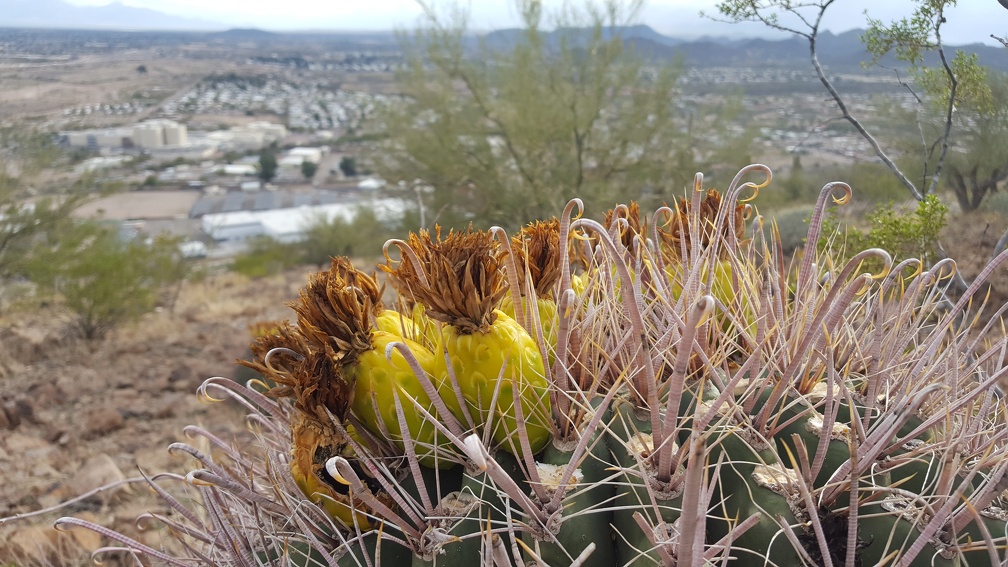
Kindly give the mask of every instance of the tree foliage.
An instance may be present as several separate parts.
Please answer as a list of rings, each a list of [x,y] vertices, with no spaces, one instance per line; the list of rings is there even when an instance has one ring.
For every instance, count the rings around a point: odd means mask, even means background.
[[[344,156],[339,163],[339,167],[342,173],[347,177],[354,177],[357,173],[356,162],[355,158],[348,156]]]
[[[304,176],[306,180],[310,180],[314,177],[316,172],[318,168],[318,164],[311,161],[306,160],[301,163],[301,167],[300,167],[302,175]]]
[[[1008,75],[988,73],[988,96],[964,101],[956,107],[954,118],[955,137],[947,155],[943,178],[945,183],[955,196],[962,211],[972,211],[978,208],[988,194],[998,192],[1000,183],[1008,178]],[[933,121],[922,123],[921,131],[923,136],[918,142],[931,152],[935,152],[934,144],[927,146],[928,142],[937,138],[940,125]]]
[[[911,180],[863,123],[855,116],[819,62],[817,40],[822,18],[836,0],[815,0],[804,2],[789,0],[723,0],[716,5],[721,15],[734,22],[749,21],[760,22],[769,27],[799,35],[809,41],[810,59],[821,82],[830,94],[842,115],[872,147],[873,151],[916,200],[920,201],[937,187],[953,137],[954,111],[957,105],[978,103],[990,97],[984,71],[975,58],[960,51],[951,58],[942,41],[942,26],[946,23],[945,9],[956,4],[956,0],[915,0],[913,12],[907,17],[889,23],[867,17],[868,28],[862,39],[872,58],[868,65],[877,63],[882,57],[891,54],[907,65],[915,84],[903,83],[908,88],[922,90],[917,96],[921,116],[937,116],[941,126],[935,139],[926,141],[926,150],[918,155],[928,176],[918,184]],[[924,56],[928,53],[936,53],[941,63],[936,67],[926,66]],[[931,100],[933,105],[926,105],[925,99]]]
[[[677,65],[648,65],[620,38],[621,27],[633,19],[641,3],[612,0],[546,15],[539,0],[520,0],[515,3],[524,28],[490,35],[477,42],[468,32],[466,13],[458,8],[446,15],[426,5],[426,25],[404,40],[407,63],[398,80],[404,97],[401,104],[392,105],[383,116],[388,141],[372,159],[376,171],[392,183],[422,184],[435,188],[426,205],[437,222],[453,226],[470,220],[512,226],[559,211],[568,199],[581,196],[589,203],[611,202],[615,195],[633,199],[646,195],[668,199],[682,192],[698,165],[716,160],[713,149],[728,142],[710,123],[715,113],[695,112],[691,121],[683,116],[677,100]]]
[[[74,327],[88,340],[99,339],[116,326],[150,311],[156,306],[162,286],[174,281],[186,272],[181,265],[186,261],[180,254],[177,240],[169,238],[157,238],[147,242],[137,240],[128,242],[121,239],[115,227],[92,221],[73,223],[54,234],[52,238],[34,249],[27,264],[27,273],[43,292],[57,298],[72,315]]]
[[[36,186],[37,177],[42,167],[55,161],[59,152],[48,137],[41,134],[12,130],[0,131],[0,279],[21,273],[26,255],[37,240],[46,234],[59,229],[69,221],[70,214],[84,202],[96,188],[91,178],[85,177],[60,194],[51,194]]]
[[[277,171],[278,165],[275,155],[272,149],[265,149],[260,154],[258,165],[259,166],[258,177],[265,182],[271,181],[275,176]]]

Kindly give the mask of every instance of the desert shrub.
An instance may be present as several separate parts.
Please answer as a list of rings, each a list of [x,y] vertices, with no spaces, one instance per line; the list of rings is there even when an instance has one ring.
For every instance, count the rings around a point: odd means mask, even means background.
[[[231,265],[231,269],[236,272],[254,278],[263,277],[277,273],[302,263],[301,256],[295,245],[290,243],[283,243],[266,236],[253,239],[250,243],[248,250],[236,256]]]
[[[299,247],[304,263],[319,265],[328,265],[331,256],[368,257],[380,256],[384,242],[396,234],[395,227],[391,227],[379,220],[373,210],[361,206],[357,211],[353,219],[349,221],[336,217],[332,219],[319,218],[312,222],[306,232],[306,237]]]
[[[946,223],[947,208],[935,195],[929,195],[918,204],[915,210],[907,212],[898,210],[891,201],[884,205],[880,205],[866,216],[869,227],[866,231],[850,224],[841,223],[832,210],[824,225],[824,234],[828,235],[838,231],[845,234],[846,250],[858,251],[870,248],[881,248],[891,253],[894,259],[920,258],[926,265],[931,265],[937,258],[937,248],[940,234]],[[819,249],[823,248],[826,244],[820,240]]]
[[[777,225],[783,250],[788,255],[803,246],[808,229],[808,221],[814,208],[810,206],[801,206],[784,209],[769,215]]]
[[[982,208],[985,210],[996,213],[1004,217],[1008,217],[1008,191],[1000,191],[1000,192],[992,194],[985,199]]]
[[[87,340],[102,338],[114,327],[150,311],[157,305],[162,287],[184,275],[182,258],[175,239],[162,237],[147,241],[123,241],[114,227],[96,222],[80,222],[72,225],[52,236],[33,250],[26,265],[26,272],[42,293],[56,298],[71,314],[73,327]]]

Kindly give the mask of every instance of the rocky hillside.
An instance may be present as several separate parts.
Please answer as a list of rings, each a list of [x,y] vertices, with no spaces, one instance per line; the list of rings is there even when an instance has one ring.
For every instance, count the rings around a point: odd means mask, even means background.
[[[94,345],[68,338],[59,313],[5,313],[0,319],[0,471],[0,518],[45,508],[113,481],[166,471],[185,473],[195,462],[167,452],[169,443],[186,440],[183,430],[186,425],[201,425],[229,441],[247,434],[240,410],[232,404],[209,405],[198,400],[195,390],[208,376],[235,376],[234,360],[245,355],[251,322],[289,316],[283,302],[293,299],[306,278],[306,270],[255,281],[225,273],[183,288],[174,313],[155,312]],[[59,534],[50,527],[54,518],[69,515],[90,519],[157,546],[160,538],[156,525],[143,532],[134,522],[139,514],[165,512],[146,487],[137,482],[128,488],[80,502],[54,513],[0,525],[0,565],[90,565],[89,550],[112,543],[81,529]]]

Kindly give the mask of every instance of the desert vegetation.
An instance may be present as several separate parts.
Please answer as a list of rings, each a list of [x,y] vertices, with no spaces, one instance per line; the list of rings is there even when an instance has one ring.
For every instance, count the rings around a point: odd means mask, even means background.
[[[852,195],[844,183],[824,186],[811,218],[807,241],[834,243],[818,250],[810,246],[797,266],[789,266],[749,200],[771,184],[767,168],[750,165],[722,193],[703,187],[701,175],[683,200],[650,214],[633,202],[612,208],[602,222],[580,217],[581,204],[573,200],[560,217],[526,226],[512,237],[499,230],[422,231],[385,244],[389,258],[380,267],[399,294],[386,306],[376,279],[341,257],[311,277],[292,306],[297,323],[284,323],[255,340],[250,366],[264,377],[244,385],[212,378],[200,390],[208,398],[240,400],[259,431],[254,451],[225,444],[210,432],[198,433],[216,446],[216,456],[176,444],[201,462],[184,480],[200,488],[201,499],[187,506],[160,491],[177,516],[163,519],[189,551],[177,556],[102,531],[138,553],[168,563],[380,564],[466,562],[565,565],[697,564],[728,559],[744,564],[1000,564],[1005,529],[1002,397],[1008,340],[977,320],[983,285],[1008,259],[1003,253],[950,305],[950,262],[898,261],[883,249],[841,250],[821,226],[826,202],[847,203]],[[65,517],[57,525],[102,530],[91,522]]]

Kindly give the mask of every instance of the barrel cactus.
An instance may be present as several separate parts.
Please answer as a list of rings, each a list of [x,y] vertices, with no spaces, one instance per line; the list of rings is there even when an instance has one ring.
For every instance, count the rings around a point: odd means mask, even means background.
[[[984,283],[1005,269],[1008,253],[998,255],[965,292],[950,298],[951,259],[927,267],[912,258],[895,262],[885,250],[816,250],[825,205],[850,199],[850,188],[839,182],[824,187],[809,223],[808,247],[794,266],[788,265],[772,232],[749,200],[771,181],[768,168],[755,164],[743,169],[723,193],[706,189],[699,174],[687,198],[646,216],[634,203],[614,207],[602,222],[580,217],[580,201],[570,202],[562,214],[509,237],[501,229],[422,232],[389,243],[383,270],[399,296],[383,305],[378,281],[342,259],[313,277],[294,306],[297,321],[255,341],[251,365],[266,378],[245,384],[210,378],[199,391],[209,399],[233,398],[246,406],[259,446],[234,447],[199,429],[215,450],[209,455],[186,444],[173,445],[202,463],[184,479],[201,497],[194,509],[176,499],[155,479],[152,484],[179,515],[161,519],[187,550],[177,556],[110,533],[137,554],[172,565],[548,565],[552,566],[737,565],[1002,565],[1008,558],[1008,422],[1000,385],[1007,378],[1003,307],[981,325]],[[59,524],[102,529],[79,519],[64,518]]]

